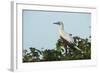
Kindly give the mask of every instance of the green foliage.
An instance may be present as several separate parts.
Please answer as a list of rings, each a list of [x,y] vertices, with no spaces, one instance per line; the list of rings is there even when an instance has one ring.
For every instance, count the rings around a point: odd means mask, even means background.
[[[35,48],[29,48],[30,52],[29,52],[26,50],[23,51],[24,55],[23,56],[23,62],[33,62],[48,61],[55,61],[70,60],[78,60],[87,59],[91,59],[91,45],[90,38],[88,39],[89,38],[84,39],[77,36],[73,37],[74,38],[75,46],[76,44],[78,48],[79,47],[84,53],[82,53],[78,50],[74,48],[70,47],[67,45],[65,47],[65,44],[67,44],[62,38],[58,39],[56,44],[56,48],[54,49],[46,49],[43,51],[39,50]]]
[[[45,50],[43,53],[43,57],[44,61],[53,61],[56,60],[54,61],[61,59],[59,58],[61,55],[61,53],[55,50]]]

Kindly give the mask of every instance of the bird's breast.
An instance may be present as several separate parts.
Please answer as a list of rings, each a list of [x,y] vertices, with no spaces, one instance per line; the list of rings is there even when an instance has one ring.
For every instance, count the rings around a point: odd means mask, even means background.
[[[59,30],[59,35],[64,39],[70,43],[74,43],[74,39],[67,33],[66,34],[63,30]]]

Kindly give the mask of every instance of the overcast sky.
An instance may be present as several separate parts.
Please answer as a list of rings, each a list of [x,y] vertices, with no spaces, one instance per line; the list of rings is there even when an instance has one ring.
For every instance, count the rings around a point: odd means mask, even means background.
[[[30,47],[34,47],[38,49],[44,48],[47,49],[52,49],[54,48],[58,38],[59,38],[58,33],[58,29],[57,29],[58,27],[52,23],[59,21],[63,21],[65,30],[65,32],[73,34],[73,36],[78,36],[84,38],[88,37],[87,38],[90,36],[90,27],[89,29],[91,22],[91,14],[89,13],[83,13],[67,12],[58,12],[42,11],[37,11],[27,10],[23,10],[23,29],[22,27],[23,33],[23,47],[24,49],[28,49]]]

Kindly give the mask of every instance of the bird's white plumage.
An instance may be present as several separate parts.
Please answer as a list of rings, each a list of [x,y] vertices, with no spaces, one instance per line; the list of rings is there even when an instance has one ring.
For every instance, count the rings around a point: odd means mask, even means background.
[[[74,43],[74,40],[68,33],[64,32],[64,26],[62,22],[61,23],[59,26],[59,30],[58,28],[59,32],[59,35],[64,39],[70,43]]]
[[[59,35],[65,40],[71,44],[74,44],[74,40],[70,35],[70,34],[64,32],[64,26],[63,22],[57,22],[53,24],[58,24],[59,26],[59,30],[58,28],[59,32]],[[82,52],[80,53],[83,53],[83,51],[75,45],[74,47],[78,50]]]
[[[66,34],[63,30],[59,30],[59,33],[61,37],[70,43],[74,43],[74,39],[67,33]]]

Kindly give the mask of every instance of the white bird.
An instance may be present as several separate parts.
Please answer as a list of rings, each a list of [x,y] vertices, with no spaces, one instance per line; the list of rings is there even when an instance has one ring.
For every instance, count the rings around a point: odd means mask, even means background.
[[[68,47],[73,47],[80,51],[82,53],[84,52],[79,48],[77,47],[75,43],[73,38],[72,38],[70,34],[64,32],[64,26],[63,22],[60,21],[58,22],[53,23],[59,25],[59,29],[58,29],[60,37],[65,41],[68,43],[66,45],[70,46]]]

